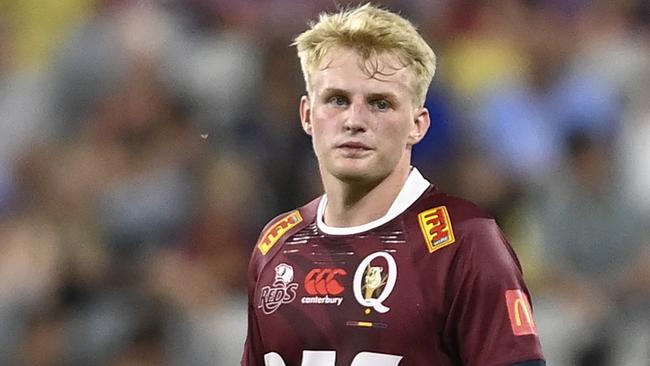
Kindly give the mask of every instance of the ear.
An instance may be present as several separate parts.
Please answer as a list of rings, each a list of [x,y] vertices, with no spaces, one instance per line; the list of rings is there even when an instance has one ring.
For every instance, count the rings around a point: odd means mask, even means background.
[[[430,126],[430,117],[428,109],[424,107],[420,107],[416,109],[415,115],[408,138],[407,145],[410,147],[418,143],[423,139],[427,132]]]
[[[302,127],[307,134],[311,136],[312,134],[311,113],[311,109],[310,100],[308,95],[302,95],[300,102],[300,115]]]

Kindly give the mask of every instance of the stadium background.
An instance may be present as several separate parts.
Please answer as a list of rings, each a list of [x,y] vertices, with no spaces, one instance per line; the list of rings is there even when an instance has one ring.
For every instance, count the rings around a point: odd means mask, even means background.
[[[319,11],[335,8],[333,0],[292,1],[288,0],[0,0],[0,365],[238,365],[246,325],[245,272],[249,253],[263,224],[276,214],[306,202],[322,191],[308,137],[300,131],[297,108],[304,87],[291,41]],[[493,0],[398,0],[375,2],[396,9],[416,23],[439,57],[438,71],[427,100],[434,122],[426,140],[415,149],[415,165],[432,181],[450,192],[472,200],[495,216],[518,251],[533,296],[538,327],[550,365],[650,365],[650,113],[650,4],[645,0]]]

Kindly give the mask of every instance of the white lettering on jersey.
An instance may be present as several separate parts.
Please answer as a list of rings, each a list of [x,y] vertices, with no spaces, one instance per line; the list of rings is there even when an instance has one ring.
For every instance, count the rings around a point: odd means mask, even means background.
[[[403,357],[401,356],[370,352],[360,352],[353,359],[351,366],[398,366]],[[303,353],[301,366],[335,366],[336,356],[336,351],[316,351],[304,350]],[[275,352],[271,352],[264,355],[265,366],[286,366],[286,364],[280,355]]]
[[[305,350],[303,352],[301,365],[306,366],[335,366],[336,355],[336,351],[311,351]]]
[[[362,352],[357,354],[353,360],[350,366],[397,366],[403,357],[401,356],[387,354],[368,352]]]
[[[266,354],[265,353],[264,358],[265,366],[286,366],[285,362],[279,354],[275,352],[270,352]]]

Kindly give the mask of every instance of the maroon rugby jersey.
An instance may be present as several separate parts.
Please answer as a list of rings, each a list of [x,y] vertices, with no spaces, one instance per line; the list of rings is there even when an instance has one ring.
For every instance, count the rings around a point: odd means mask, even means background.
[[[328,199],[324,196],[299,209],[279,216],[270,222],[264,230],[251,258],[249,272],[249,314],[248,335],[241,365],[248,366],[338,366],[507,365],[543,357],[518,259],[493,219],[466,201],[443,194],[413,169],[405,185],[386,215],[380,219],[362,226],[347,228],[328,227],[321,219]]]

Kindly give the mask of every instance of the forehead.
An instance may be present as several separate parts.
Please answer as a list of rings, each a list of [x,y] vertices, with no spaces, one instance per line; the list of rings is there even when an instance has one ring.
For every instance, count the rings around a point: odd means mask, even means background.
[[[335,48],[327,52],[322,61],[312,73],[312,88],[317,94],[320,90],[329,89],[339,89],[353,91],[374,92],[390,91],[394,93],[400,93],[409,94],[411,82],[414,76],[411,68],[405,66],[395,55],[384,53],[372,58],[365,60],[354,50],[345,48]]]

